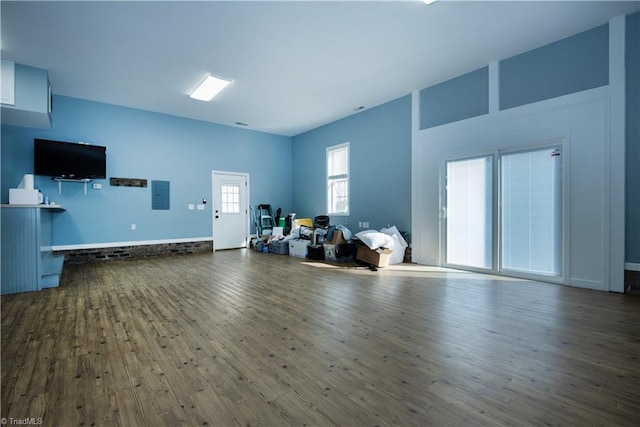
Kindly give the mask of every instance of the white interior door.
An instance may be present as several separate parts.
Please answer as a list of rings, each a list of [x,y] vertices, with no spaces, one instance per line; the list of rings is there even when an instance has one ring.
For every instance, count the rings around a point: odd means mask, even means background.
[[[248,210],[249,178],[248,174],[241,173],[221,172],[213,171],[212,177],[213,201],[213,230],[214,250],[238,248],[245,248],[249,232],[249,214]]]

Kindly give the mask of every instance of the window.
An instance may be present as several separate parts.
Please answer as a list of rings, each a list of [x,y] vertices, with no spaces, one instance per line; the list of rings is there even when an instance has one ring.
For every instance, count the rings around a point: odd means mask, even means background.
[[[327,148],[327,213],[331,215],[349,215],[349,143],[345,143]]]
[[[222,196],[221,211],[223,213],[240,213],[240,189],[239,185],[235,184],[223,184],[221,187]]]

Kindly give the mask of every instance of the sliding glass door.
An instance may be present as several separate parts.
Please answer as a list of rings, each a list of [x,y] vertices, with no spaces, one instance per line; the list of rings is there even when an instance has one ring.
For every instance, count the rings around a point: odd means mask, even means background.
[[[493,158],[489,156],[451,161],[447,162],[446,169],[446,206],[445,210],[446,232],[446,264],[486,269],[491,269],[493,264],[492,247],[492,236],[493,232],[492,221],[493,212],[492,205],[493,180],[492,175]]]
[[[505,273],[511,275],[560,277],[562,273],[562,173],[561,146],[548,147],[514,152],[502,152],[480,157],[451,160],[445,166],[443,223],[444,239],[444,263],[449,266]]]
[[[500,215],[501,269],[544,275],[559,276],[561,272],[562,256],[561,246],[562,238],[561,215],[562,197],[561,152],[560,147],[555,147],[532,151],[508,153],[500,155]]]

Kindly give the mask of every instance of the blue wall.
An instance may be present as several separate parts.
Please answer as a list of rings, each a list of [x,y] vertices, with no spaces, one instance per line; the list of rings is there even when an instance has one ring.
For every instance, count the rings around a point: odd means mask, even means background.
[[[425,129],[489,113],[489,77],[488,66],[480,69],[446,81],[422,90],[420,94],[420,129]]]
[[[211,203],[205,211],[187,211],[187,204],[211,198],[211,170],[248,172],[251,176],[251,204],[268,203],[303,218],[326,213],[326,193],[325,148],[350,141],[351,155],[351,216],[331,218],[334,224],[346,224],[358,232],[358,221],[368,221],[373,229],[392,224],[404,231],[411,231],[411,98],[406,96],[290,138],[77,99],[56,96],[53,129],[47,130],[2,126],[2,202],[7,203],[8,188],[16,186],[24,173],[32,173],[33,137],[84,142],[108,146],[108,176],[171,180],[171,211],[151,211],[150,189],[110,187],[105,179],[102,190],[89,189],[86,197],[80,184],[63,184],[63,194],[59,197],[56,184],[43,177],[36,177],[36,185],[67,210],[56,219],[53,245],[198,237],[211,236]],[[599,86],[608,83],[608,24],[500,62],[501,109]],[[640,194],[640,13],[627,17],[627,200],[626,261],[640,264]],[[468,117],[484,113],[485,93],[489,81],[484,68],[461,77],[477,90],[472,114],[462,113]],[[472,106],[463,105],[452,112],[432,110],[433,118],[421,116],[421,128],[464,118],[452,117]],[[460,86],[459,77],[438,85],[443,91],[427,88],[420,95],[437,94],[439,98],[461,100],[454,89]],[[137,223],[137,231],[130,231],[130,223]]]
[[[411,96],[406,96],[293,137],[292,149],[293,193],[293,204],[297,217],[311,217],[326,213],[326,147],[346,142],[350,142],[350,217],[331,217],[331,224],[346,224],[354,232],[359,232],[358,221],[369,221],[369,228],[376,229],[389,225],[396,225],[400,231],[410,231],[411,219]]]
[[[505,109],[606,85],[609,81],[608,70],[608,24],[584,32],[507,59],[500,62],[500,108]]]
[[[46,177],[36,176],[35,186],[67,210],[54,218],[53,245],[89,244],[212,236],[211,202],[207,203],[205,211],[188,210],[186,205],[200,203],[203,197],[210,201],[212,194],[212,170],[250,173],[251,205],[269,203],[286,211],[291,210],[291,138],[128,108],[60,96],[55,96],[53,130],[44,130],[2,125],[2,191],[2,203],[8,203],[8,189],[17,186],[24,173],[33,173],[33,138],[40,138],[74,142],[81,141],[107,147],[107,177],[139,178],[171,181],[171,210],[151,210],[151,184],[147,188],[111,187],[108,179],[93,181],[102,184],[102,190],[88,189],[88,194],[84,196],[83,185],[76,183],[63,183],[62,194],[58,194],[57,184]],[[131,223],[136,223],[137,230],[131,230]]]
[[[626,106],[626,252],[625,256],[626,262],[635,263],[640,263],[640,13],[636,13],[626,18],[626,89],[627,93]]]

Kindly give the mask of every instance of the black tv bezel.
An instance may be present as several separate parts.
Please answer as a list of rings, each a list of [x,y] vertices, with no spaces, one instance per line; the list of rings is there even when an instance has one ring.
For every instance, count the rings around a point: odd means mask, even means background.
[[[34,138],[34,175],[49,176],[53,179],[77,180],[98,179],[106,179],[106,147],[104,146],[45,139],[41,138]],[[41,143],[47,145],[50,151],[56,152],[51,154],[54,158],[43,161],[45,155],[43,146],[37,147]],[[86,168],[86,162],[90,160],[94,162],[94,166],[90,168]],[[80,163],[81,166],[65,167],[75,161]],[[95,164],[100,165],[95,168]]]

